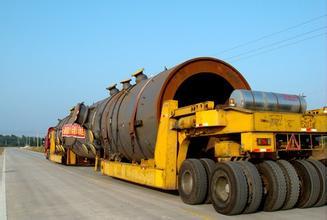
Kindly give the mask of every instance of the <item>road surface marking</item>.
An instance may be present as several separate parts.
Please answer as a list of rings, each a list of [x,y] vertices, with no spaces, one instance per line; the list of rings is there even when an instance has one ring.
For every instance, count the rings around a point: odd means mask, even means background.
[[[4,149],[3,154],[3,160],[2,173],[1,186],[0,203],[0,220],[7,220],[6,205],[6,185],[5,187],[6,182],[5,175],[6,175],[5,171],[6,153]]]

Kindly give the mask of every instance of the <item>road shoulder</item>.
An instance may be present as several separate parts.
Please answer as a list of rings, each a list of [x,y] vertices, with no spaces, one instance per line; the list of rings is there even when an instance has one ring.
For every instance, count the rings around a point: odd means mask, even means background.
[[[0,173],[1,171],[0,178],[0,216],[0,220],[5,220],[7,219],[6,204],[6,171],[6,167],[5,163],[6,161],[5,157],[6,153],[6,150],[4,150],[0,156]]]

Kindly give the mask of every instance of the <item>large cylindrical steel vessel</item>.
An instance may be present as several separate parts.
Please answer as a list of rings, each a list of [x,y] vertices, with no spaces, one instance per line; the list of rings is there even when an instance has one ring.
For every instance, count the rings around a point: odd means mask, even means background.
[[[154,157],[154,149],[156,142],[157,132],[161,108],[164,101],[173,99],[178,101],[179,107],[197,103],[204,101],[213,101],[217,104],[228,104],[230,94],[236,89],[250,89],[249,85],[242,75],[234,68],[230,65],[220,60],[206,57],[202,57],[189,60],[170,69],[164,71],[151,78],[142,77],[136,78],[136,85],[130,85],[128,80],[123,82],[123,88],[119,93],[116,89],[112,89],[110,97],[98,102],[82,111],[81,106],[77,105],[77,115],[73,117],[75,123],[83,122],[83,126],[93,132],[96,144],[100,145],[104,151],[104,157],[114,156],[131,161],[137,161]]]
[[[178,100],[180,107],[204,101],[215,101],[215,104],[224,104],[228,102],[229,96],[234,89],[250,89],[249,85],[240,73],[234,68],[223,61],[211,58],[196,58],[183,63],[161,73],[151,78],[143,80],[133,86],[121,91],[112,97],[107,103],[105,108],[101,125],[103,142],[104,147],[112,154],[118,153],[129,160],[133,160],[137,161],[144,159],[153,158],[159,118],[163,101],[171,99]]]
[[[276,93],[268,92],[254,91],[241,89],[239,90],[234,90],[230,97],[230,105],[233,106],[252,110],[267,111],[283,112],[304,113],[306,110],[307,105],[303,96]]]

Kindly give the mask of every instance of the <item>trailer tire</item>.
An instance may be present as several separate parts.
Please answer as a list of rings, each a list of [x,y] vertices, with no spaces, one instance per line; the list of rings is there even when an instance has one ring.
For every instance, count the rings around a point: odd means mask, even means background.
[[[272,161],[265,161],[258,164],[257,167],[262,179],[264,187],[263,203],[262,206],[263,210],[268,212],[275,211],[281,208],[283,205],[285,201],[286,195],[286,181],[283,172],[276,162]]]
[[[259,173],[255,165],[248,161],[241,161],[237,162],[241,167],[242,168],[247,180],[248,190],[248,199],[247,204],[244,210],[243,211],[244,214],[252,213],[257,211],[261,203],[263,194],[263,190],[262,181]]]
[[[296,160],[292,161],[292,163],[298,174],[300,181],[300,186],[301,184],[300,190],[299,201],[298,199],[297,207],[301,208],[305,208],[312,207],[317,201],[319,196],[320,188],[320,182],[319,178],[318,173],[312,164],[305,160]]]
[[[240,166],[234,162],[227,162],[223,163],[218,163],[215,168],[212,174],[211,179],[210,187],[211,199],[214,207],[216,211],[222,214],[229,215],[234,215],[242,213],[246,205],[248,198],[248,190],[247,185],[246,178]]]
[[[61,160],[61,164],[66,165],[67,165],[67,161],[66,156],[67,155],[62,156]]]
[[[49,160],[50,156],[50,151],[51,150],[47,149],[45,155],[46,155],[46,159]]]
[[[319,161],[325,166],[327,166],[327,159],[322,159],[320,160]]]
[[[327,176],[326,167],[319,161],[311,159],[306,160],[311,163],[315,168],[318,173],[320,182],[320,191],[318,200],[314,206],[315,207],[317,207],[325,205],[327,201]]]
[[[202,204],[205,199],[207,192],[207,175],[204,167],[198,159],[186,159],[182,164],[178,177],[178,190],[181,197],[184,203],[193,205],[196,204]]]
[[[208,189],[206,194],[206,198],[204,202],[204,204],[209,204],[211,203],[210,192],[210,178],[212,173],[215,168],[216,164],[212,159],[205,158],[201,158],[200,161],[204,167],[206,171],[207,177],[207,189]]]
[[[293,208],[296,204],[298,200],[300,192],[300,182],[299,178],[295,169],[291,164],[291,163],[285,160],[278,160],[277,163],[279,165],[283,172],[286,180],[286,197],[284,205],[282,206],[282,210],[285,210]]]

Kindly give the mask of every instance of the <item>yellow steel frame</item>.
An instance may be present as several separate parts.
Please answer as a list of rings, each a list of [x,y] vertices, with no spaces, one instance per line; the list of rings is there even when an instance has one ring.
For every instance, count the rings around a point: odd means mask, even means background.
[[[275,135],[272,133],[265,133],[247,132],[243,132],[245,133],[241,133],[242,146],[242,150],[246,152],[274,152],[276,151],[275,140]],[[270,139],[270,143],[264,146],[262,146],[258,145],[257,140],[259,138],[265,138]]]
[[[177,175],[182,163],[186,158],[191,137],[200,136],[208,136],[217,137],[234,133],[241,134],[241,143],[237,143],[232,141],[225,141],[214,143],[215,153],[216,157],[226,157],[241,156],[239,152],[276,152],[274,137],[274,133],[285,132],[301,132],[302,126],[309,126],[302,122],[303,114],[289,113],[265,112],[256,112],[234,108],[214,110],[214,106],[213,102],[207,102],[181,108],[178,109],[178,102],[173,100],[169,100],[163,103],[155,149],[154,158],[147,160],[142,160],[141,163],[127,163],[105,160],[100,161],[102,174],[111,176],[141,184],[168,190],[177,189]],[[316,123],[314,123],[315,129],[321,132],[327,132],[327,124],[320,121],[327,122],[327,115],[314,116]],[[271,141],[269,146],[258,146],[257,142],[257,138],[269,138]],[[225,149],[228,154],[224,153],[221,148]],[[310,126],[313,124],[311,119]],[[96,163],[98,163],[98,157]]]
[[[77,163],[77,157],[75,153],[69,149],[67,151],[67,157],[66,157],[67,159],[66,164],[69,165],[76,165]]]
[[[56,147],[55,132],[53,129],[50,133],[50,145],[49,160],[57,163],[62,163],[62,156],[61,154],[57,154],[56,151]]]
[[[69,149],[66,152],[63,147],[59,145],[56,145],[56,139],[55,141],[56,134],[54,130],[53,129],[50,133],[50,145],[49,160],[60,164],[64,163],[68,165],[76,165],[77,163],[77,157],[75,153]],[[64,158],[63,155],[65,152],[66,154],[67,161],[63,161]],[[57,149],[61,149],[61,152],[57,152]]]
[[[156,144],[154,159],[147,160],[143,160],[140,164],[115,162],[107,160],[101,160],[101,172],[103,174],[131,181],[136,183],[169,190],[177,189],[177,168],[176,164],[177,160],[177,131],[172,129],[176,120],[171,118],[178,107],[178,102],[170,100],[164,103],[162,110]]]
[[[303,131],[303,128],[312,128],[316,132],[327,132],[327,114],[315,115],[311,115],[295,113],[277,112],[244,111],[244,110],[230,108],[226,110],[217,110],[209,115],[205,114],[205,112],[202,113],[202,122],[209,121],[212,126],[214,126],[212,118],[216,117],[216,125],[221,128],[213,133],[220,134],[238,133],[247,132],[270,132],[274,133],[287,132],[299,132]],[[310,116],[312,118],[309,120],[304,120],[305,118]],[[217,120],[220,118],[222,120]],[[212,115],[216,114],[216,116]]]
[[[61,164],[62,162],[62,155],[55,154],[51,154],[50,152],[49,159],[49,160],[54,162],[59,163]]]
[[[208,101],[206,102],[200,103],[192,105],[179,108],[174,110],[174,112],[172,116],[177,117],[179,117],[193,114],[197,112],[205,111],[214,109],[214,102],[210,101]]]

